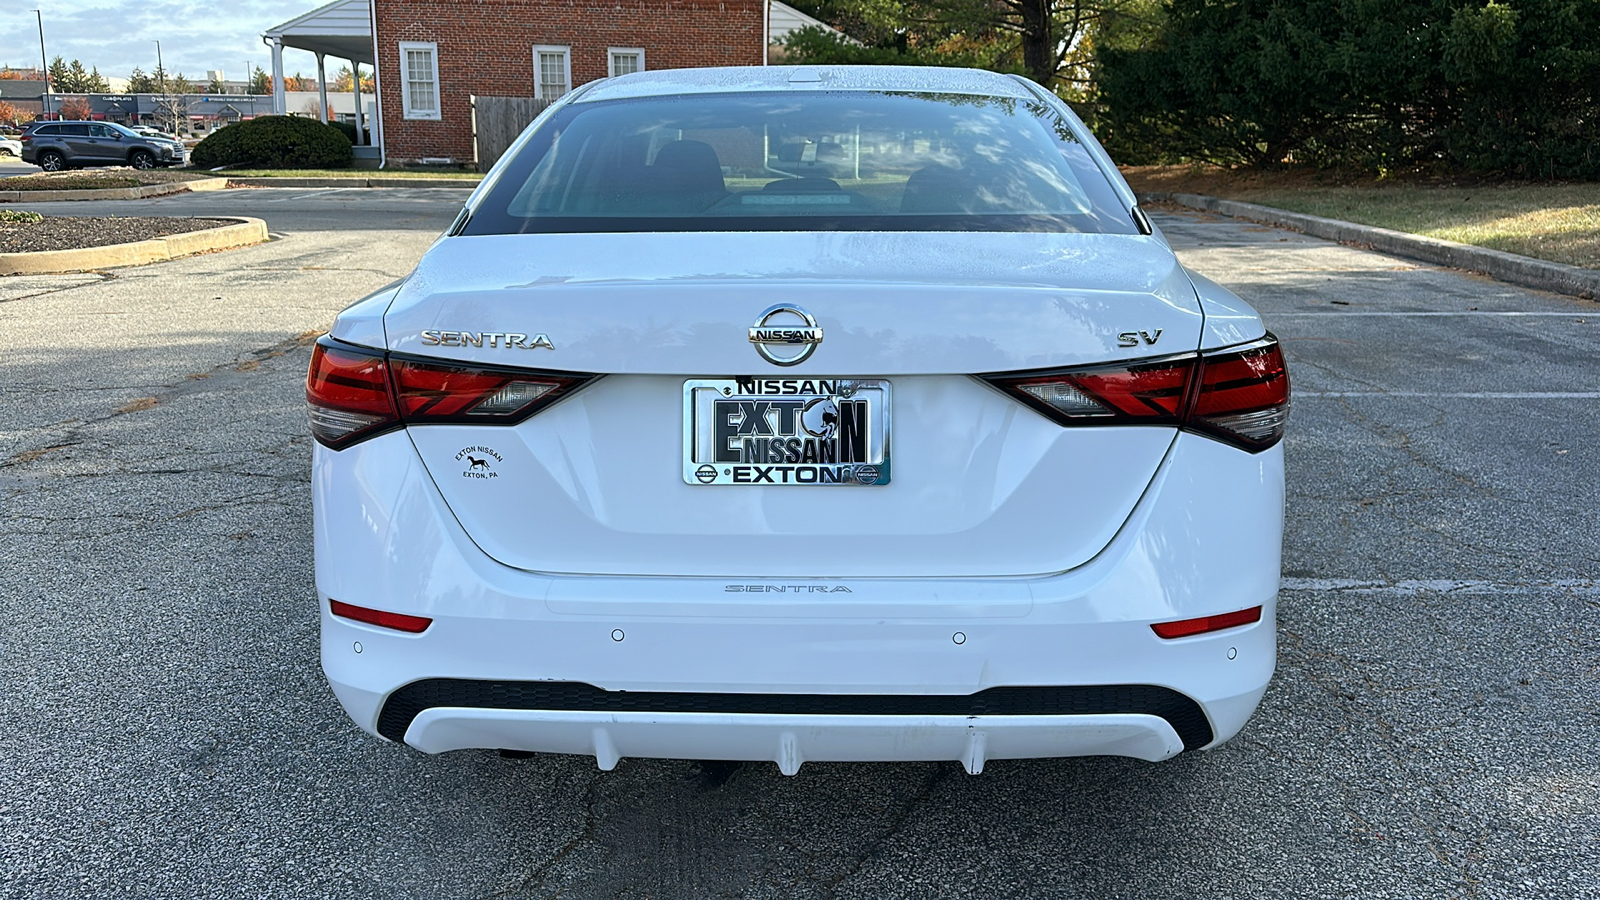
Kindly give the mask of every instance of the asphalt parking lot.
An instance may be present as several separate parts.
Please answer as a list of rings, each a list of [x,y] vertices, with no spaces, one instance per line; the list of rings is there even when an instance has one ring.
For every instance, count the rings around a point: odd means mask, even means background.
[[[1157,217],[1187,263],[1250,299],[1285,342],[1295,386],[1278,675],[1253,723],[1224,748],[1153,765],[1122,759],[992,761],[974,778],[956,764],[808,765],[788,779],[771,764],[705,767],[690,762],[626,760],[608,774],[583,757],[509,761],[479,752],[427,757],[361,734],[338,707],[318,672],[303,382],[309,339],[345,304],[403,274],[457,211],[462,191],[240,190],[115,204],[39,204],[48,214],[247,214],[265,217],[277,240],[257,247],[99,274],[0,278],[0,685],[0,897],[1129,897],[1600,897],[1600,537],[1595,498],[1600,495],[1600,306],[1226,219],[1168,212]]]

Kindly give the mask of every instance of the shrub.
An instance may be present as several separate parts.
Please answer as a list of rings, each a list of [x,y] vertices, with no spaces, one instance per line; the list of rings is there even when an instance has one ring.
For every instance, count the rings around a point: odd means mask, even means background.
[[[338,128],[312,119],[292,116],[267,116],[244,121],[219,129],[196,145],[191,156],[192,164],[203,169],[224,166],[247,166],[290,169],[341,168],[350,166],[352,158],[351,142]]]
[[[1591,0],[1396,0],[1389,2],[1282,3],[1277,0],[1167,0],[1146,41],[1104,50],[1099,57],[1099,133],[1115,157],[1128,164],[1194,158],[1221,164],[1274,164],[1287,161],[1378,171],[1435,165],[1538,178],[1600,178],[1600,62],[1593,35],[1600,32],[1600,4]]]
[[[27,211],[6,209],[0,209],[0,224],[12,225],[35,224],[44,220],[42,214]]]

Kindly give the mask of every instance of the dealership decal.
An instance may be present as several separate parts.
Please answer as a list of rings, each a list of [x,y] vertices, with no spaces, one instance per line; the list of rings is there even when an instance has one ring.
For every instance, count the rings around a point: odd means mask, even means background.
[[[472,446],[461,449],[454,458],[458,462],[463,463],[465,467],[461,473],[463,477],[474,479],[493,479],[499,477],[493,467],[503,462],[502,457],[492,448],[484,446]]]

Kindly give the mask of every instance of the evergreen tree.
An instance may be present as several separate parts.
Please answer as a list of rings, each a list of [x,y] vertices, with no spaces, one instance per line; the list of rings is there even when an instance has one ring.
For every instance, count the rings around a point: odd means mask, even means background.
[[[154,79],[136,66],[130,74],[128,89],[130,93],[156,93],[158,88]]]
[[[272,93],[272,85],[270,75],[258,66],[254,66],[253,70],[248,79],[248,93],[255,95],[268,95]]]
[[[56,56],[48,68],[48,78],[52,91],[59,93],[71,93],[77,90],[72,84],[71,70],[62,57]]]

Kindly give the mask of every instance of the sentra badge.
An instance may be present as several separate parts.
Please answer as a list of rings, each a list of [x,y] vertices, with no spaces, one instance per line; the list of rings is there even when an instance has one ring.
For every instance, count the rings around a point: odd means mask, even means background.
[[[542,333],[536,334],[423,330],[420,343],[424,346],[475,347],[534,349],[555,349],[547,335]]]
[[[812,315],[797,306],[779,304],[766,309],[749,330],[749,340],[762,358],[778,366],[792,366],[800,364],[810,357],[823,340],[823,330]],[[799,346],[799,351],[793,355],[783,356],[774,352],[772,347]]]

